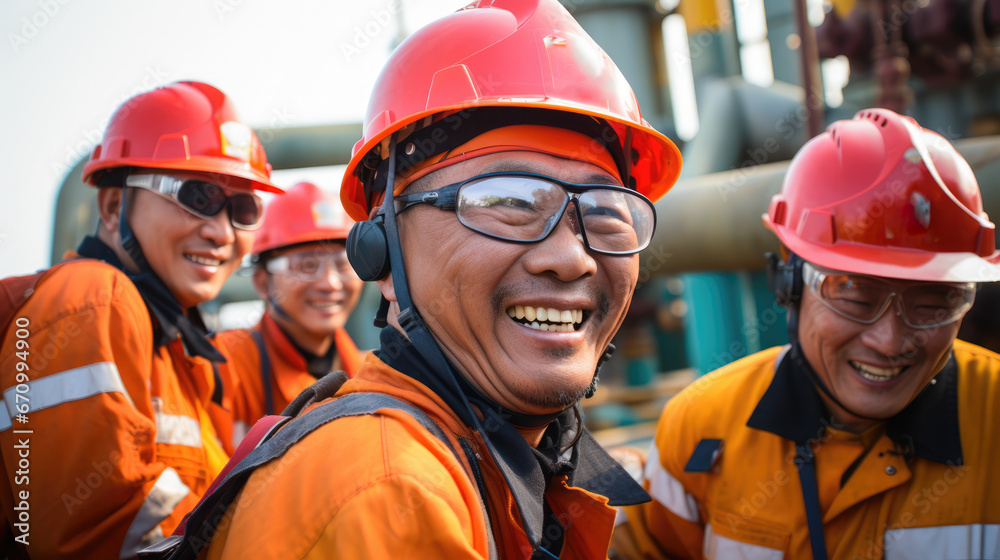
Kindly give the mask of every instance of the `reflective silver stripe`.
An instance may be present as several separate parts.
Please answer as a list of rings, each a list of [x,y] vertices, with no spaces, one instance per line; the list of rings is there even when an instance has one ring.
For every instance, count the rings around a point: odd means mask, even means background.
[[[614,526],[616,527],[620,525],[628,522],[628,517],[626,511],[621,507],[616,507],[616,514],[614,522]]]
[[[709,560],[782,560],[783,556],[782,551],[761,546],[742,542],[715,534],[710,523],[705,529],[703,552],[705,558]]]
[[[26,403],[30,413],[68,402],[79,400],[102,393],[121,393],[129,403],[133,404],[131,399],[125,388],[116,365],[112,362],[100,362],[65,371],[30,381],[26,384],[17,385],[4,391],[3,400],[7,414],[0,414],[4,419],[0,421],[0,431],[11,427],[11,420],[18,415],[17,405]],[[27,391],[16,391],[20,385],[27,385]],[[21,401],[16,398],[18,394],[22,395]]]
[[[696,522],[700,521],[699,505],[696,499],[686,492],[682,484],[662,467],[655,441],[648,457],[644,475],[649,484],[649,494],[654,499],[676,515],[690,522]]]
[[[954,559],[1000,559],[1000,524],[971,524],[945,526],[887,530],[884,535],[885,559],[890,560],[918,558]]]
[[[187,416],[166,414],[158,411],[153,413],[156,424],[156,433],[155,442],[159,444],[169,444],[180,445],[197,448],[203,448],[200,424],[196,419]]]
[[[128,530],[120,554],[120,558],[134,558],[139,549],[157,542],[164,537],[159,525],[162,521],[171,514],[181,501],[189,494],[190,490],[181,480],[178,474],[171,468],[167,467],[154,484]]]

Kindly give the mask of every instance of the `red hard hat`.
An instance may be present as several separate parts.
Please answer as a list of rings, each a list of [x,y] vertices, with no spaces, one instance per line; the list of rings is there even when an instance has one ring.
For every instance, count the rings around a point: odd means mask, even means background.
[[[336,195],[328,194],[312,183],[300,182],[288,189],[285,194],[274,198],[266,207],[261,226],[256,232],[252,253],[255,257],[267,251],[308,242],[346,239],[353,223],[343,209]]]
[[[101,171],[126,166],[206,172],[251,180],[253,189],[278,193],[283,192],[270,181],[271,166],[267,163],[265,152],[253,131],[243,123],[228,96],[214,87],[200,82],[177,82],[136,96],[123,103],[112,116],[100,144],[95,147],[83,171],[83,182],[96,185]]]
[[[957,282],[1000,281],[999,252],[995,250],[994,227],[984,212],[979,187],[970,166],[942,136],[921,127],[911,119],[885,109],[869,109],[857,113],[853,119],[835,122],[824,133],[809,141],[792,160],[780,194],[774,196],[764,220],[788,249],[807,261],[834,270],[898,279]]]
[[[366,111],[364,137],[356,143],[342,183],[341,195],[346,211],[357,220],[367,220],[370,209],[357,171],[366,155],[393,133],[428,116],[474,107],[540,108],[592,116],[609,121],[624,144],[627,130],[631,130],[632,169],[638,191],[655,201],[674,185],[681,168],[681,156],[676,146],[642,119],[633,91],[614,63],[556,0],[480,0],[463,9],[431,23],[414,33],[395,49],[376,82]]]

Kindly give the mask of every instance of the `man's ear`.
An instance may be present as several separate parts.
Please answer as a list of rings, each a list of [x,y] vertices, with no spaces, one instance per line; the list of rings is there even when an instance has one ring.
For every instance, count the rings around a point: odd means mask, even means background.
[[[268,293],[268,273],[261,265],[255,269],[251,278],[254,287],[259,297],[266,302],[269,300]]]
[[[120,212],[123,193],[123,189],[114,187],[103,187],[98,189],[97,197],[100,222],[99,228],[106,230],[109,233],[117,233],[119,226]]]
[[[375,281],[376,284],[384,297],[391,302],[397,302],[391,272],[383,278]]]

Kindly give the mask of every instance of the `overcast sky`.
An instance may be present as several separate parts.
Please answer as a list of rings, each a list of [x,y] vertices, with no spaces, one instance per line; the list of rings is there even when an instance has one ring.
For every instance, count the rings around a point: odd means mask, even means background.
[[[230,94],[246,122],[256,128],[353,122],[360,122],[372,84],[399,32],[400,20],[408,32],[461,7],[464,0],[402,0],[402,10],[389,0],[183,0],[134,2],[101,0],[6,0],[0,4],[0,25],[5,43],[0,47],[0,146],[4,175],[0,188],[0,277],[31,272],[49,265],[57,190],[69,169],[92,149],[114,109],[129,96],[175,80],[191,79],[209,82]],[[275,176],[278,182],[295,181],[302,175],[291,172]]]

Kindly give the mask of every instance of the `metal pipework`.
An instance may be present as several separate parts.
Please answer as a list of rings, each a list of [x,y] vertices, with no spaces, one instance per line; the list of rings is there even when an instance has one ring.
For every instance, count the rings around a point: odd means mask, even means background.
[[[657,228],[649,248],[640,255],[641,270],[650,275],[662,275],[693,271],[758,269],[764,266],[763,256],[765,252],[778,250],[780,246],[776,237],[764,227],[761,217],[767,210],[771,197],[779,192],[789,161],[731,170],[682,180],[657,203]],[[1000,135],[959,140],[953,143],[975,172],[983,195],[984,209],[994,222],[1000,221]]]

